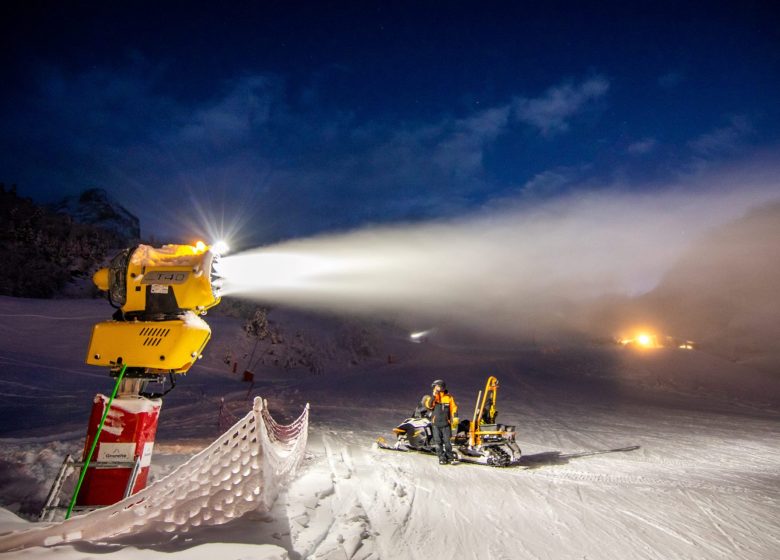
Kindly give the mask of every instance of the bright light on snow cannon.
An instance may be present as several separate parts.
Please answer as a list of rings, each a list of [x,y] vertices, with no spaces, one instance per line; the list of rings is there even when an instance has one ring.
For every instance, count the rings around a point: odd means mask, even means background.
[[[230,249],[226,241],[222,240],[217,240],[219,241],[214,242],[211,247],[211,251],[218,255],[224,255],[228,253]]]
[[[200,241],[195,245],[167,245],[157,248],[142,244],[122,251],[111,261],[110,266],[95,273],[93,280],[98,288],[107,291],[109,301],[117,310],[112,321],[100,323],[94,327],[87,360],[90,364],[117,367],[121,364],[152,374],[186,372],[200,355],[210,337],[210,328],[199,316],[220,302],[221,280],[218,270],[218,255]]]

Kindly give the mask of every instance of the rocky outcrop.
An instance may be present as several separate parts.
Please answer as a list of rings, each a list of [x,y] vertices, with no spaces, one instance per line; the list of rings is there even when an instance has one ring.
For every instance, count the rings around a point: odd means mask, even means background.
[[[80,224],[92,225],[116,234],[126,244],[131,244],[140,238],[140,224],[139,219],[122,206],[119,202],[114,199],[103,189],[95,188],[86,190],[77,196],[67,197],[51,208],[57,213],[67,215]]]

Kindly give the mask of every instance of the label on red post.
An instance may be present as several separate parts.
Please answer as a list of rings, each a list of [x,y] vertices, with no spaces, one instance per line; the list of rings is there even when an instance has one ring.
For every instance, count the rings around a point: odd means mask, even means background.
[[[134,455],[136,447],[136,442],[121,443],[101,442],[99,448],[97,462],[134,462]]]

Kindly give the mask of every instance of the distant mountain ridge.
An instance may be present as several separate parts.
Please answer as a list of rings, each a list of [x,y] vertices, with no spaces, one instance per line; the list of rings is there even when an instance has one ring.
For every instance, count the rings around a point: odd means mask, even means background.
[[[84,191],[79,196],[69,196],[50,207],[55,213],[69,215],[74,221],[83,224],[96,226],[116,234],[128,244],[135,242],[140,238],[140,220],[126,209],[103,189],[99,188],[92,188]]]
[[[43,298],[65,295],[72,297],[92,296],[97,292],[90,279],[95,270],[105,263],[118,249],[136,243],[139,229],[137,219],[102,192],[93,189],[74,199],[71,204],[76,217],[65,211],[68,205],[64,204],[61,212],[55,212],[52,208],[37,204],[31,199],[19,195],[14,184],[9,190],[0,182],[0,263],[0,295]]]

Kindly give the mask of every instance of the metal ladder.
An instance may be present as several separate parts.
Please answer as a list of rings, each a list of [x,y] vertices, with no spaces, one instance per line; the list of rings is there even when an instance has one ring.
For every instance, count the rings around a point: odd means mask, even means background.
[[[39,521],[53,521],[57,510],[68,510],[68,505],[60,505],[62,489],[67,479],[79,468],[85,468],[86,463],[82,461],[75,462],[69,453],[65,458],[53,482],[44,505],[39,515]],[[90,464],[88,468],[128,468],[132,469],[124,492],[123,499],[131,495],[140,470],[140,464],[141,456],[130,462],[103,462]],[[86,511],[96,509],[104,506],[75,506],[73,511]]]

